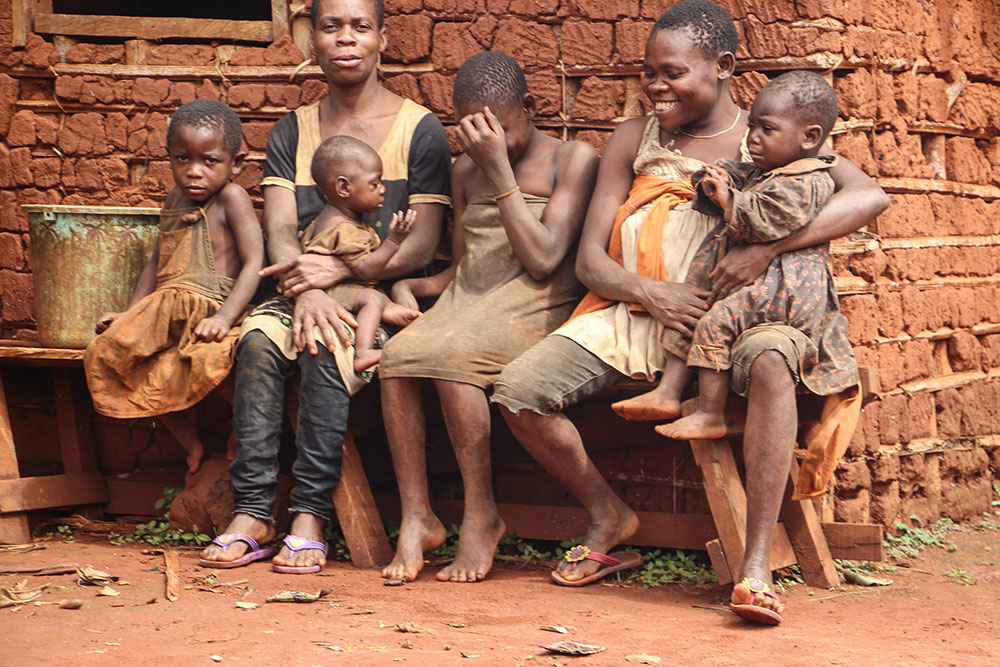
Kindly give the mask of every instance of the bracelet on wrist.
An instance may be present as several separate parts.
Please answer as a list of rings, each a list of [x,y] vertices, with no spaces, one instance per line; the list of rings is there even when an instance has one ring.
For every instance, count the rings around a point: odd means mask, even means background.
[[[494,199],[498,202],[503,199],[512,195],[520,191],[520,186],[516,185],[515,187],[509,190],[502,193],[493,195]]]

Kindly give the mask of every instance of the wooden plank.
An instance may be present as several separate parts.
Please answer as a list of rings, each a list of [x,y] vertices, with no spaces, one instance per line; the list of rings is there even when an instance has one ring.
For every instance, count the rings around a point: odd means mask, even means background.
[[[10,76],[50,77],[66,75],[92,75],[123,79],[142,77],[162,77],[174,80],[199,80],[203,79],[237,81],[281,81],[288,82],[293,74],[298,78],[325,79],[322,70],[314,64],[300,70],[295,66],[231,66],[223,71],[213,66],[117,64],[89,63],[58,63],[48,70],[7,71]],[[433,71],[433,63],[386,63],[381,66],[384,73],[421,73]]]
[[[722,546],[731,570],[739,572],[744,557],[746,538],[747,505],[746,496],[731,448],[731,443],[727,438],[718,440],[691,440],[691,446],[695,459],[703,474],[705,491]]]
[[[140,17],[97,15],[80,15],[40,13],[34,17],[34,32],[45,34],[81,35],[90,36],[114,36],[154,40],[170,38],[223,39],[257,42],[270,42],[272,34],[272,21],[245,21],[221,19],[205,19],[166,17]]]
[[[821,526],[829,547],[831,554],[834,558],[850,560],[862,560],[878,562],[884,560],[883,543],[883,526],[875,524],[832,523],[824,522]]]
[[[705,547],[714,570],[719,584],[724,586],[733,583],[734,579],[730,570],[719,540],[715,539],[706,543]]]
[[[102,474],[98,472],[81,473],[0,480],[0,513],[4,513],[53,508],[105,503],[109,498],[108,490]]]
[[[790,499],[799,470],[798,464],[793,458],[790,468],[785,500],[780,514],[795,553],[797,563],[807,584],[815,587],[828,588],[839,584],[839,576],[816,512],[810,500],[795,501]]]
[[[272,41],[276,41],[285,36],[290,34],[289,11],[288,0],[271,0],[271,13]]]
[[[7,480],[16,480],[20,478],[20,474],[7,406],[2,377],[0,373],[0,484]],[[0,516],[0,544],[21,544],[30,542],[31,538],[26,514],[22,511],[4,516]]]
[[[54,365],[81,366],[85,349],[50,348],[6,341],[0,341],[0,363],[5,363],[23,365]]]
[[[394,555],[387,538],[379,511],[373,496],[351,432],[346,430],[343,444],[343,457],[341,465],[341,480],[332,492],[332,498],[337,516],[354,565],[359,568],[370,568],[389,563]],[[298,415],[300,403],[300,387],[297,377],[291,391],[287,392],[286,401],[287,414],[293,430],[297,430]]]
[[[381,516],[375,502],[352,435],[349,429],[345,434],[343,446],[343,457],[340,483],[334,488],[332,496],[339,523],[350,552],[352,564],[360,568],[369,568],[389,564],[394,554],[386,535]]]
[[[992,199],[1000,198],[1000,187],[995,186],[931,179],[924,179],[908,177],[877,177],[876,181],[888,193],[908,193],[923,194],[931,192]]]

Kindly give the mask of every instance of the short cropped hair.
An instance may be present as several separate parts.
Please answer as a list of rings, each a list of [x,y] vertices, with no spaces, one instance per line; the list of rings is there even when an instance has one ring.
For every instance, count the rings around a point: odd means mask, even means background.
[[[380,30],[384,25],[385,17],[384,4],[383,0],[370,0],[374,6],[377,22],[377,26]],[[313,0],[311,15],[312,26],[315,30],[319,16],[317,7],[323,0]]]
[[[485,51],[473,55],[464,62],[457,73],[453,89],[453,103],[456,108],[461,104],[472,102],[487,104],[493,103],[519,105],[528,89],[523,70],[514,58],[504,53],[493,51]]]
[[[786,93],[791,103],[790,113],[799,121],[809,125],[818,125],[822,128],[824,140],[833,127],[838,115],[838,106],[836,96],[832,87],[824,78],[813,72],[797,70],[784,73],[767,83],[758,95],[773,93]]]
[[[725,52],[737,53],[739,43],[739,37],[732,17],[723,7],[709,0],[683,0],[665,11],[654,24],[653,31],[686,29],[691,35],[695,44],[710,58]]]
[[[234,156],[240,151],[243,138],[242,125],[238,116],[230,107],[220,102],[212,100],[195,100],[181,106],[172,116],[169,122],[166,139],[168,148],[172,143],[178,129],[182,127],[209,128],[222,133],[222,145],[224,150]]]
[[[311,174],[314,181],[318,184],[322,177],[329,174],[335,170],[340,174],[346,173],[362,164],[365,159],[379,158],[378,153],[366,143],[353,137],[345,135],[336,135],[323,141],[314,153],[311,165]]]

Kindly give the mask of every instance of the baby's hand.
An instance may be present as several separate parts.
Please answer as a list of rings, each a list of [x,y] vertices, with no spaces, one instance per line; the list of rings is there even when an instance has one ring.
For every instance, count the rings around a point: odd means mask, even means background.
[[[396,303],[407,308],[415,310],[419,310],[419,305],[407,280],[399,280],[393,286],[391,292],[391,300]]]
[[[99,334],[108,329],[109,326],[123,314],[122,312],[106,312],[99,318],[94,331]]]
[[[231,327],[231,323],[217,316],[213,316],[202,319],[196,326],[194,331],[194,335],[197,340],[201,340],[209,342],[217,342],[223,340],[228,333]]]
[[[415,210],[409,209],[404,214],[401,210],[393,213],[389,230],[388,239],[399,245],[410,234],[416,215]]]
[[[705,167],[706,175],[701,181],[700,185],[702,190],[706,196],[717,204],[723,211],[727,209],[731,197],[730,186],[730,180],[727,173],[710,165]]]

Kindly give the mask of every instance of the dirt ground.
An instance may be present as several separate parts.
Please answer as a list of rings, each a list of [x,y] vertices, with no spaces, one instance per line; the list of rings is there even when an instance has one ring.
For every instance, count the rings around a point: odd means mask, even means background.
[[[99,541],[43,542],[45,549],[16,554],[0,553],[0,567],[15,562],[90,565],[121,577],[117,597],[97,596],[95,587],[78,587],[75,575],[28,576],[29,586],[52,583],[39,600],[44,604],[75,597],[84,603],[79,610],[63,610],[53,603],[0,609],[3,644],[0,665],[70,664],[103,665],[145,662],[149,664],[386,665],[401,661],[412,665],[638,665],[637,653],[662,659],[662,665],[994,665],[1000,663],[1000,639],[995,626],[1000,614],[1000,532],[969,530],[948,535],[958,547],[953,553],[934,546],[893,574],[890,587],[823,590],[794,585],[786,594],[785,622],[778,628],[751,627],[721,608],[724,589],[688,590],[673,586],[647,590],[608,584],[568,590],[549,583],[546,569],[497,565],[486,581],[476,584],[438,583],[427,569],[415,583],[387,588],[374,571],[361,571],[346,563],[330,563],[321,575],[284,575],[272,573],[265,562],[234,570],[215,570],[218,579],[209,587],[202,578],[211,572],[197,566],[197,552],[180,553],[181,596],[175,603],[164,600],[163,555],[144,554],[139,546],[115,546]],[[564,639],[607,647],[606,652],[584,657],[553,656],[539,646]],[[329,595],[313,604],[264,604],[265,598],[287,588],[310,593],[331,588]],[[542,625],[565,625],[569,634],[562,635],[540,629]],[[1,587],[13,585],[25,575],[0,575]],[[237,600],[260,603],[254,610],[237,608]],[[399,632],[397,624],[411,623],[419,633]],[[953,576],[964,569],[966,579]]]

